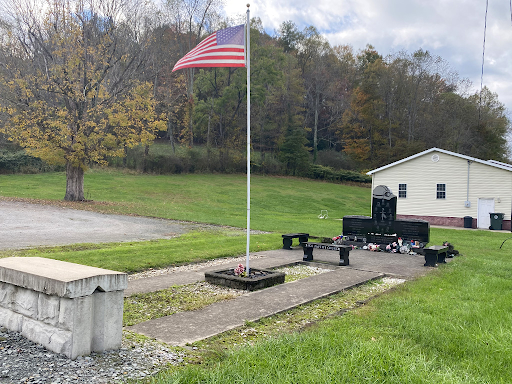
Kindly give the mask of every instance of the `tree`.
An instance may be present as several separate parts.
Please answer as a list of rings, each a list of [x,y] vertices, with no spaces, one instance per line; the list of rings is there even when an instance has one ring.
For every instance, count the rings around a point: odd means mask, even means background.
[[[295,58],[288,55],[285,62],[284,71],[283,93],[281,95],[280,106],[281,110],[276,119],[283,132],[279,150],[279,159],[285,166],[288,173],[295,176],[304,175],[307,171],[309,167],[309,154],[306,146],[307,141],[304,128],[301,124],[302,100],[304,96],[305,92],[299,70]]]
[[[278,38],[279,44],[283,49],[285,53],[289,53],[297,50],[299,40],[302,38],[302,33],[298,29],[295,23],[289,20],[282,23],[279,29],[279,33]]]
[[[187,106],[188,101],[186,88],[187,84],[186,77],[184,71],[172,72],[173,65],[181,58],[179,51],[178,36],[174,29],[167,24],[163,24],[153,30],[153,36],[150,47],[151,78],[154,85],[154,93],[157,104],[157,111],[162,114],[166,115],[167,125],[166,135],[169,139],[173,153],[175,153],[175,143],[179,133],[187,131],[189,127],[186,116]]]
[[[382,157],[382,152],[385,142],[383,138],[383,134],[386,129],[386,124],[383,118],[385,109],[383,101],[378,92],[382,74],[385,70],[385,66],[379,57],[374,61],[369,61],[363,66],[364,70],[360,85],[353,91],[350,108],[346,110],[343,116],[344,125],[343,130],[343,138],[345,142],[345,151],[351,155],[355,159],[368,165],[373,166],[378,165]]]
[[[214,138],[220,150],[221,169],[225,169],[226,161],[230,149],[241,148],[243,143],[242,126],[239,120],[242,110],[245,111],[244,102],[246,95],[246,71],[242,68],[214,68],[212,69],[200,69],[195,84],[197,91],[196,97],[197,105],[195,109],[194,118],[198,123],[198,128],[202,126],[207,128],[207,147],[209,152],[212,138]]]
[[[318,145],[319,117],[322,108],[326,103],[328,91],[331,85],[334,81],[334,74],[329,61],[335,57],[328,42],[322,37],[314,27],[307,27],[302,35],[303,37],[299,44],[299,48],[297,56],[305,83],[306,91],[306,99],[309,106],[308,110],[313,117],[312,127],[313,135],[313,162],[316,162],[317,157]]]
[[[180,55],[182,57],[196,46],[205,36],[205,32],[212,33],[214,29],[218,27],[219,18],[218,13],[222,4],[222,0],[167,0],[164,4],[164,10],[169,20],[170,25],[175,29]],[[194,80],[195,68],[185,68],[187,104],[186,117],[188,125],[188,132],[184,132],[182,135],[187,137],[190,146],[193,146],[193,141],[194,137],[193,126],[194,100],[193,96],[194,90]]]
[[[0,98],[10,119],[2,129],[11,139],[27,149],[30,153],[51,163],[65,163],[67,182],[65,200],[78,201],[84,200],[83,183],[85,169],[92,163],[106,164],[105,156],[123,156],[125,147],[132,147],[140,143],[150,143],[159,124],[155,115],[150,85],[134,80],[143,68],[145,60],[146,34],[139,22],[142,9],[137,2],[119,2],[115,0],[55,0],[27,2],[12,0],[8,5],[9,38],[2,42],[0,54]]]

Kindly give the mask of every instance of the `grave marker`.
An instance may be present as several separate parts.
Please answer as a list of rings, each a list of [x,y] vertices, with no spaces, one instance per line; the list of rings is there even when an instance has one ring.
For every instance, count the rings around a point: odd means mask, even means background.
[[[422,247],[429,242],[429,222],[422,220],[408,220],[396,219],[397,198],[387,186],[380,185],[373,190],[372,197],[372,216],[356,216],[352,215],[343,217],[343,234],[350,241],[366,243],[387,244],[395,242],[400,238],[404,241],[413,241],[418,242],[420,247]]]

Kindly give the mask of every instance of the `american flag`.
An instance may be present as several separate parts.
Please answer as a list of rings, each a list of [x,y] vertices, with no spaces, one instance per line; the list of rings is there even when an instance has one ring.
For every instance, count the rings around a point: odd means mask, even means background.
[[[177,62],[172,71],[184,68],[199,67],[245,67],[244,46],[244,25],[240,25],[220,30],[215,32],[204,40]]]

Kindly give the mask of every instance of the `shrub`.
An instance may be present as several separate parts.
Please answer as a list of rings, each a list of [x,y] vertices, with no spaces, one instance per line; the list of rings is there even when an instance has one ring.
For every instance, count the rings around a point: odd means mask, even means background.
[[[146,155],[142,146],[127,150],[127,155],[126,159],[116,158],[109,159],[109,165],[117,167],[124,167],[143,172],[158,174],[205,173],[209,172],[230,173],[245,173],[247,160],[244,153],[234,150],[220,150],[212,147],[208,153],[207,148],[198,146],[191,148],[182,146],[177,148],[175,153],[171,152],[171,147],[167,144],[153,144]],[[261,154],[253,153],[251,159],[251,172],[256,174],[275,175],[283,175],[288,174],[333,182],[346,182],[371,183],[371,177],[351,170],[336,170],[329,166],[319,165],[311,165],[302,161],[291,173],[289,168],[273,154],[267,153]],[[334,159],[339,155],[332,154],[323,155]],[[325,153],[334,151],[321,151]]]
[[[32,173],[39,173],[53,171],[59,171],[63,170],[63,166],[51,166],[39,158],[34,157],[28,154],[23,150],[18,150],[14,152],[0,152],[0,174],[6,174],[23,173],[27,174]]]
[[[371,177],[354,171],[346,170],[334,170],[333,168],[320,165],[312,165],[309,172],[308,176],[309,178],[322,180],[334,182],[348,182],[346,181],[361,183],[371,183]]]

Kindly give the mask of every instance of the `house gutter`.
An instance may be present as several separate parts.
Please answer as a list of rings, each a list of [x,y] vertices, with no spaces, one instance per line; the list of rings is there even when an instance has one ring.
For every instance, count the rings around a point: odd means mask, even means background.
[[[467,160],[468,165],[467,176],[467,197],[465,205],[466,208],[470,208],[469,192],[470,186],[470,166],[472,162],[472,160]]]

